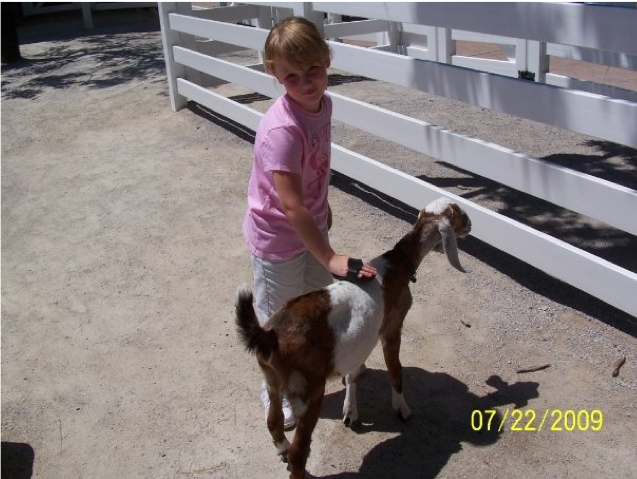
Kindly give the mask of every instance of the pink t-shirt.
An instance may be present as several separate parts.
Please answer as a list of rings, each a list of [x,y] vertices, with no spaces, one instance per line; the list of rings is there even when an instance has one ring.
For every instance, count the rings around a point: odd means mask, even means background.
[[[331,130],[332,103],[329,95],[324,95],[320,112],[310,113],[299,106],[287,95],[283,95],[270,107],[260,122],[256,134],[253,167],[248,188],[248,208],[243,227],[243,233],[250,250],[255,256],[268,259],[282,259],[289,258],[306,249],[283,212],[273,180],[273,171],[285,171],[301,175],[305,205],[314,218],[319,229],[323,231],[327,230],[328,204],[327,200],[330,172]]]

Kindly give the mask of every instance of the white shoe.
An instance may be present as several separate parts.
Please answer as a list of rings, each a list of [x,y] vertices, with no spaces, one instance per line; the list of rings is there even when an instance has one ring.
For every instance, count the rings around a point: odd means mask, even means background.
[[[282,410],[284,418],[284,430],[288,430],[294,428],[296,424],[296,419],[291,406],[286,396],[284,394],[282,401]],[[265,384],[262,386],[261,397],[262,402],[265,412],[265,418],[267,422],[267,420],[270,404],[269,396]]]

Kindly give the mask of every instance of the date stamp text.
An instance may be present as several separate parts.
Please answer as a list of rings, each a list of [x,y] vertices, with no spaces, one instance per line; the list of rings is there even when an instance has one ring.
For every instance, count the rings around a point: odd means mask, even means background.
[[[545,430],[556,432],[563,431],[588,431],[597,432],[603,430],[604,416],[601,410],[597,409],[590,410],[582,409],[578,410],[546,409],[542,411],[537,411],[533,409],[506,409],[500,413],[495,409],[473,410],[471,416],[471,428],[475,431],[496,431],[501,432],[507,429],[513,432],[538,432]]]

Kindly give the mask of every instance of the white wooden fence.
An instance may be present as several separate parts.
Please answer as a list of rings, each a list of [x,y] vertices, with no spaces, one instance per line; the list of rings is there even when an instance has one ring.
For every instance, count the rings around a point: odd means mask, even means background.
[[[637,148],[637,103],[630,100],[630,91],[622,99],[460,67],[485,68],[454,57],[453,38],[467,38],[467,31],[493,42],[494,38],[516,45],[516,69],[523,65],[540,80],[547,80],[545,56],[548,48],[633,69],[637,63],[637,9],[569,4],[535,3],[290,3],[270,2],[209,9],[193,9],[185,3],[159,3],[161,24],[172,108],[176,111],[192,100],[255,131],[262,114],[212,91],[204,85],[209,75],[273,98],[281,94],[270,76],[262,72],[262,65],[243,66],[214,57],[220,53],[243,49],[261,50],[273,21],[294,14],[311,19],[323,30],[333,51],[332,67],[347,72],[462,101]],[[468,137],[333,92],[334,118],[372,134],[579,213],[593,217],[629,234],[637,235],[637,191],[486,142]],[[472,218],[474,236],[630,314],[637,316],[637,274],[365,156],[332,144],[332,168],[415,208],[442,195],[451,197],[464,207]],[[337,41],[345,36],[379,34],[388,42],[372,49]],[[341,15],[364,17],[370,20],[340,23]],[[252,22],[255,28],[236,23]]]

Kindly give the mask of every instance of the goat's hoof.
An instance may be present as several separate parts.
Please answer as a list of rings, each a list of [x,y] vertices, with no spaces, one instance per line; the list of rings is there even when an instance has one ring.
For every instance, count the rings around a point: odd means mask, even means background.
[[[296,474],[292,471],[292,467],[288,464],[287,470],[291,473],[290,476],[291,479],[311,479],[315,477],[311,475],[306,471],[308,470],[304,470],[301,474],[297,473]]]
[[[296,478],[303,479],[312,479],[315,478],[306,471],[308,470],[304,470],[300,475],[297,473],[293,473],[291,465],[288,464],[287,470],[291,473],[289,478],[298,479]]]
[[[352,427],[357,420],[358,419],[357,416],[349,415],[345,415],[343,418],[343,424],[347,427]]]
[[[397,410],[397,416],[404,422],[405,422],[409,421],[412,417],[413,415],[411,411],[405,412],[404,412],[401,410]]]
[[[281,461],[287,464],[288,464],[288,470],[290,466],[289,465],[287,452],[286,452],[280,455]]]

